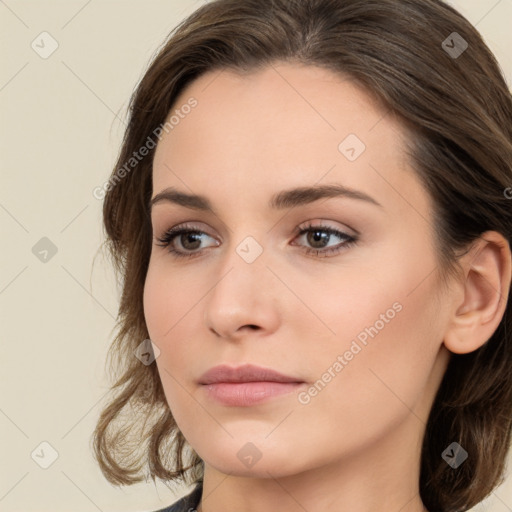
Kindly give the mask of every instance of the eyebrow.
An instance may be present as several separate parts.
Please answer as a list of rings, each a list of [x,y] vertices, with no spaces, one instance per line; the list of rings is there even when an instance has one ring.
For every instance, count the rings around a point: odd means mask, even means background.
[[[338,197],[354,199],[367,202],[383,208],[381,204],[373,198],[363,192],[337,184],[324,185],[305,187],[300,187],[281,191],[270,198],[269,207],[273,209],[279,210],[301,206],[323,199]],[[170,187],[161,191],[150,200],[149,206],[151,210],[155,204],[164,202],[168,202],[186,207],[192,209],[202,211],[214,211],[211,202],[205,197],[200,195],[184,193],[172,187]]]

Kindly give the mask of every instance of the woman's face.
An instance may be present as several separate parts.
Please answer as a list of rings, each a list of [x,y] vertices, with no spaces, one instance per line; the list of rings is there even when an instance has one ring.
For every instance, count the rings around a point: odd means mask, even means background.
[[[150,337],[161,353],[156,361],[168,404],[184,436],[208,466],[233,475],[285,476],[343,461],[358,454],[385,460],[387,467],[419,462],[421,441],[431,405],[450,355],[442,343],[451,310],[438,280],[430,199],[404,158],[402,126],[351,81],[324,69],[282,63],[243,76],[227,70],[203,75],[182,92],[171,114],[176,116],[157,146],[153,171],[153,198],[168,188],[183,195],[159,199],[152,207],[153,244],[144,293],[144,310]],[[215,389],[228,395],[225,402],[200,381],[205,371],[220,364],[236,367],[250,363],[293,377],[300,384],[218,385]],[[167,230],[181,227],[193,232],[169,237],[169,247],[162,246]],[[258,399],[257,391],[273,390],[280,394]],[[341,187],[354,191],[340,195]],[[210,209],[199,206],[208,201]]]

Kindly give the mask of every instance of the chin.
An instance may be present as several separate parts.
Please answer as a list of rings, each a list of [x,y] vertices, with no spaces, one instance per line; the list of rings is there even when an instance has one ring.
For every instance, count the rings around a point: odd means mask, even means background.
[[[258,478],[284,477],[299,473],[307,469],[307,461],[303,457],[307,454],[299,453],[292,458],[289,454],[297,452],[292,447],[281,441],[276,446],[272,443],[267,442],[266,446],[258,441],[237,442],[235,439],[228,443],[217,443],[213,442],[207,446],[207,453],[198,452],[199,456],[208,464],[220,472],[234,476]],[[215,445],[214,451],[210,448]]]
[[[287,461],[282,465],[277,462],[273,457],[269,457],[264,461],[261,459],[251,467],[247,467],[239,460],[236,458],[227,460],[218,458],[213,459],[212,462],[206,461],[209,465],[213,467],[218,471],[224,474],[228,474],[231,476],[257,478],[279,478],[289,476],[299,472],[290,466],[290,461],[289,456]]]

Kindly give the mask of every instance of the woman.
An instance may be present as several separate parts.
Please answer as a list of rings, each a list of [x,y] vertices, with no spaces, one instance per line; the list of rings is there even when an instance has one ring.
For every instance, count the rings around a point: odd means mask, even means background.
[[[108,245],[123,283],[118,332],[110,353],[118,369],[112,401],[101,414],[94,435],[95,453],[107,480],[127,486],[145,477],[196,484],[193,492],[165,511],[187,510],[386,511],[467,511],[502,483],[512,424],[511,268],[512,98],[496,61],[473,26],[454,9],[437,0],[218,0],[203,5],[175,30],[147,70],[131,101],[131,115],[119,159],[106,191],[103,213]]]

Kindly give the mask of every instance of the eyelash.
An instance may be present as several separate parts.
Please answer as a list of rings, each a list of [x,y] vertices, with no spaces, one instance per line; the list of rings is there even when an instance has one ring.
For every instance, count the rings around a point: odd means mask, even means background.
[[[305,227],[296,229],[296,238],[308,233],[321,232],[330,235],[335,235],[346,240],[333,248],[325,250],[319,249],[306,248],[305,252],[309,255],[313,254],[318,257],[322,257],[333,256],[344,250],[353,246],[357,243],[359,237],[349,235],[343,232],[327,226],[317,225],[309,224]],[[173,240],[181,235],[190,234],[209,235],[203,231],[196,229],[192,226],[180,226],[169,229],[162,237],[157,239],[158,243],[156,245],[166,248],[176,258],[186,258],[195,257],[201,254],[201,251],[185,253],[179,251],[172,247]]]

